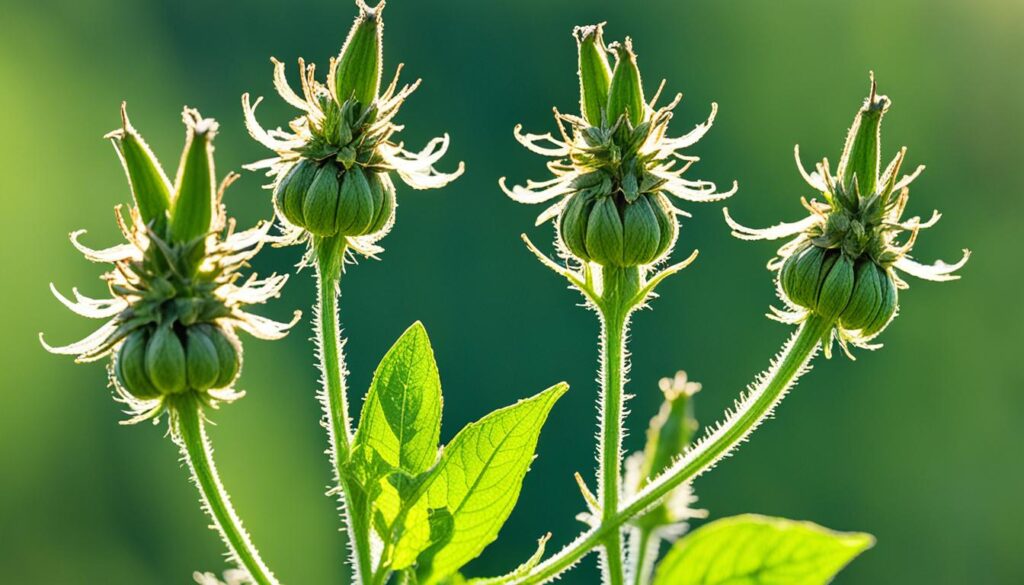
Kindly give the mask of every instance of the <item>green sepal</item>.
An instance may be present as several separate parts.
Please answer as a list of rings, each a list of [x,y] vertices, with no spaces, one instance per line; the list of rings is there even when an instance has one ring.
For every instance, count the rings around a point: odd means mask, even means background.
[[[650,264],[655,260],[661,237],[661,229],[654,211],[648,200],[644,197],[626,205],[623,214],[624,240],[623,245],[623,266],[636,266]]]
[[[128,117],[124,101],[121,106],[122,128],[105,135],[111,141],[121,161],[129,182],[136,205],[143,222],[162,229],[171,206],[171,184],[155,155],[142,137],[131,124]]]
[[[368,179],[374,203],[374,218],[366,233],[375,233],[385,228],[395,213],[396,207],[395,187],[388,173],[381,173],[368,171]]]
[[[206,235],[211,231],[215,208],[217,204],[212,141],[216,134],[218,126],[214,119],[203,119],[197,110],[186,108],[183,113],[183,119],[187,129],[185,145],[175,182],[175,193],[173,205],[170,234],[173,242],[186,243]]]
[[[360,12],[352,27],[331,73],[335,95],[339,103],[343,103],[352,98],[365,107],[373,103],[377,97],[380,87],[382,67],[382,44],[383,24],[381,13],[384,5],[383,1],[376,8],[370,8],[361,0],[357,0]]]
[[[646,114],[646,106],[643,93],[641,77],[633,50],[631,39],[627,37],[624,43],[616,43],[611,46],[616,55],[616,61],[609,87],[608,110],[609,123],[613,124],[624,114],[634,127],[642,123]]]
[[[232,330],[208,323],[203,323],[198,325],[208,336],[215,347],[219,366],[218,374],[212,388],[225,388],[231,385],[240,373],[242,356],[241,344],[237,336]]]
[[[595,25],[576,27],[573,33],[578,45],[578,72],[580,84],[580,100],[581,114],[592,126],[601,126],[603,114],[607,106],[612,72],[608,57],[608,52],[603,39],[603,23]]]
[[[644,195],[649,201],[658,223],[660,236],[659,240],[658,247],[655,253],[655,258],[660,258],[668,251],[675,241],[678,233],[679,226],[672,207],[666,196],[660,193]]]
[[[587,190],[568,195],[569,200],[559,218],[559,229],[561,236],[561,240],[570,251],[579,258],[586,260],[590,259],[586,246],[586,236],[588,220],[594,204],[595,197],[591,191]]]
[[[898,305],[898,291],[895,283],[892,277],[887,270],[875,265],[881,287],[881,301],[879,305],[878,310],[870,322],[863,330],[863,334],[868,337],[875,335],[883,330],[889,323],[895,315]]]

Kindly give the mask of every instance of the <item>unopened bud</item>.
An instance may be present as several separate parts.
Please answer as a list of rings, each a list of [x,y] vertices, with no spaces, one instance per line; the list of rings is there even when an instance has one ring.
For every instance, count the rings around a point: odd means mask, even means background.
[[[147,224],[154,223],[158,225],[165,223],[171,204],[171,184],[154,154],[138,132],[132,126],[127,116],[126,105],[122,103],[121,111],[122,121],[122,128],[107,135],[117,151],[128,178],[135,202],[142,220]]]
[[[607,106],[612,71],[608,59],[608,52],[603,39],[603,24],[579,27],[573,30],[578,46],[578,61],[579,67],[581,115],[593,126],[601,126],[603,114]]]
[[[624,114],[634,127],[642,123],[646,115],[646,106],[644,98],[640,73],[637,65],[635,52],[633,52],[631,39],[627,37],[624,43],[616,43],[611,46],[616,55],[616,62],[610,83],[608,102],[608,115],[609,123],[613,124]]]
[[[357,0],[360,12],[350,31],[332,72],[335,96],[340,104],[350,99],[354,99],[365,108],[375,101],[380,88],[382,65],[382,42],[383,24],[381,13],[384,7],[384,1],[374,8],[370,8],[361,0]]]
[[[187,130],[187,138],[176,180],[170,233],[175,242],[186,243],[205,235],[211,230],[216,202],[216,185],[214,175],[213,149],[212,141],[219,127],[214,120],[202,118],[198,111],[186,108],[183,115]]]
[[[876,94],[876,84],[872,74],[870,94],[862,107],[858,112],[847,136],[839,166],[839,179],[844,190],[848,193],[852,193],[854,181],[861,196],[868,197],[876,192],[880,162],[880,130],[882,118],[889,106],[889,98]]]

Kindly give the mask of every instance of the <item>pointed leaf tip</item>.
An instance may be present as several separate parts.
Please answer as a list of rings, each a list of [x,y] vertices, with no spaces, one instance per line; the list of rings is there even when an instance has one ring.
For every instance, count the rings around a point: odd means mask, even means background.
[[[575,27],[573,34],[578,44],[578,72],[580,84],[580,93],[581,113],[591,125],[600,126],[607,103],[612,71],[608,58],[608,50],[603,41],[603,22],[595,25]]]
[[[139,213],[144,222],[148,224],[155,222],[160,223],[166,220],[166,215],[171,205],[171,184],[155,155],[141,136],[131,124],[128,116],[126,102],[122,101],[120,110],[122,127],[104,136],[112,142],[124,168]]]
[[[383,25],[382,12],[385,5],[383,1],[371,8],[364,1],[360,0],[357,2],[360,12],[349,32],[339,56],[334,62],[329,85],[334,89],[336,99],[341,104],[352,97],[365,107],[374,102],[380,90],[382,66],[382,43]]]
[[[196,109],[184,108],[183,118],[186,128],[186,141],[181,158],[176,179],[171,224],[171,236],[175,240],[182,243],[191,241],[208,233],[213,227],[214,210],[216,203],[216,184],[212,142],[219,127],[215,120],[202,117]]]

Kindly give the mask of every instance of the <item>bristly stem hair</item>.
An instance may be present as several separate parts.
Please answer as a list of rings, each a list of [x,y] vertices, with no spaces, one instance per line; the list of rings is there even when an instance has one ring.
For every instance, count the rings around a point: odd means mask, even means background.
[[[738,401],[734,410],[727,413],[724,420],[677,460],[671,467],[652,481],[630,501],[625,503],[612,513],[603,513],[601,524],[583,533],[554,556],[539,564],[524,577],[510,582],[520,585],[545,583],[553,580],[577,563],[584,556],[597,547],[603,546],[620,534],[623,525],[669,495],[675,488],[707,471],[739,445],[771,414],[787,392],[810,367],[810,362],[820,349],[822,340],[832,329],[834,322],[811,314],[790,338],[768,371],[759,376],[746,395]]]
[[[262,559],[241,522],[219,477],[213,460],[213,450],[205,429],[205,420],[200,402],[190,394],[185,394],[182,398],[175,400],[175,405],[171,412],[172,426],[172,436],[189,468],[192,480],[198,489],[204,511],[210,516],[214,527],[219,533],[228,550],[229,559],[248,574],[256,585],[278,585],[278,581]]]
[[[338,495],[342,520],[346,526],[355,583],[362,583],[364,578],[373,575],[368,526],[361,526],[357,515],[346,512],[351,501],[351,492],[341,468],[348,456],[352,440],[352,434],[345,378],[346,374],[342,350],[337,303],[340,292],[340,278],[343,272],[343,260],[346,249],[345,237],[337,236],[328,238],[316,238],[314,245],[318,294],[315,329],[322,380],[322,388],[319,395],[325,415],[329,444],[328,450],[335,484],[330,493]]]

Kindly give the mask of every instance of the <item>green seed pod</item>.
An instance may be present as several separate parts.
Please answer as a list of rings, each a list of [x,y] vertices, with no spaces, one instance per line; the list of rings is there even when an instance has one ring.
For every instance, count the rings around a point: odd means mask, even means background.
[[[624,239],[623,254],[623,266],[637,266],[651,263],[656,258],[661,238],[661,229],[654,210],[645,196],[626,205],[623,214]]]
[[[140,134],[132,126],[127,116],[126,105],[122,103],[121,113],[122,119],[122,129],[110,133],[106,137],[111,139],[118,153],[128,178],[136,205],[143,221],[148,224],[152,222],[160,223],[166,221],[166,215],[171,205],[171,184],[155,156]]]
[[[587,222],[594,205],[595,197],[592,191],[586,190],[571,195],[569,200],[559,219],[559,231],[561,235],[561,240],[571,253],[580,258],[586,260],[590,259],[586,246]]]
[[[185,350],[177,334],[171,325],[166,324],[159,327],[148,343],[145,358],[145,369],[152,384],[164,395],[179,393],[187,390],[186,363]]]
[[[332,72],[335,95],[341,104],[352,97],[365,107],[370,105],[376,98],[380,89],[382,61],[382,42],[383,24],[380,12],[383,8],[383,3],[372,9],[359,1],[360,13],[350,31]]]
[[[581,113],[588,123],[594,126],[601,126],[603,113],[607,105],[611,74],[611,69],[608,59],[608,52],[603,40],[602,24],[575,28],[574,33],[578,46],[578,71],[580,82],[580,91]]]
[[[383,229],[394,215],[396,207],[395,187],[388,174],[384,173],[369,172],[367,176],[374,204],[374,218],[366,233],[375,233]]]
[[[302,209],[303,219],[305,223],[304,227],[311,233],[321,236],[331,236],[338,232],[335,220],[339,203],[339,192],[340,188],[337,167],[329,163],[320,167],[304,197]]]
[[[187,327],[186,332],[186,342],[185,347],[188,385],[192,389],[198,391],[204,391],[212,387],[217,380],[220,368],[217,350],[209,336],[201,329],[197,327]]]
[[[586,238],[585,237],[586,248],[591,260],[603,266],[621,266],[623,262],[623,226],[614,197],[608,196],[597,199],[587,221]]]
[[[236,335],[228,329],[209,323],[205,323],[197,325],[211,341],[215,349],[218,362],[218,370],[216,380],[212,383],[211,388],[219,389],[230,386],[235,380],[241,368],[241,345]]]
[[[660,193],[646,195],[645,197],[648,198],[657,219],[660,233],[659,244],[655,254],[655,258],[660,258],[670,249],[677,236],[679,227],[670,203],[664,195]]]
[[[306,192],[308,191],[318,171],[318,164],[308,159],[300,159],[285,175],[275,188],[274,197],[275,206],[281,215],[291,224],[298,227],[305,227],[302,207]]]
[[[176,190],[173,202],[170,232],[174,241],[184,243],[205,235],[211,230],[216,202],[216,186],[212,142],[219,126],[214,120],[201,118],[198,112],[185,108],[184,117],[187,128],[187,138],[175,185]]]
[[[854,289],[849,303],[840,316],[840,323],[843,328],[851,330],[860,330],[869,325],[878,311],[882,298],[881,284],[879,278],[879,273],[871,259],[861,258],[856,264]]]
[[[115,363],[115,373],[121,386],[133,396],[143,400],[158,398],[161,394],[149,379],[146,373],[145,362],[146,351],[149,334],[145,329],[139,329],[129,335],[119,349]]]
[[[880,128],[882,119],[890,104],[888,97],[877,95],[875,82],[872,77],[870,94],[863,106],[858,112],[848,133],[839,165],[841,186],[848,192],[852,191],[854,179],[862,196],[867,197],[876,192],[880,163]]]
[[[348,236],[357,236],[369,233],[368,229],[373,223],[375,207],[370,185],[364,170],[358,166],[354,166],[343,175],[341,186],[339,200],[336,211],[336,219],[337,233]]]
[[[784,293],[795,304],[804,308],[813,309],[816,305],[819,287],[819,279],[825,254],[824,249],[814,245],[809,245],[803,249],[789,256],[784,263],[780,276],[780,280]]]
[[[887,270],[875,265],[875,269],[878,274],[878,279],[880,283],[881,299],[878,310],[870,322],[862,331],[865,336],[870,337],[882,331],[892,319],[895,314],[898,303],[898,291],[892,277]]]
[[[629,121],[634,127],[642,123],[646,115],[646,106],[643,93],[641,78],[631,40],[627,37],[623,44],[613,44],[611,48],[615,51],[617,60],[613,71],[609,89],[608,112],[609,123],[614,124],[619,117],[626,114]]]
[[[823,270],[822,283],[819,292],[816,313],[827,319],[837,319],[849,303],[852,295],[855,279],[854,263],[847,255],[837,251],[828,251],[826,260],[823,264]]]

